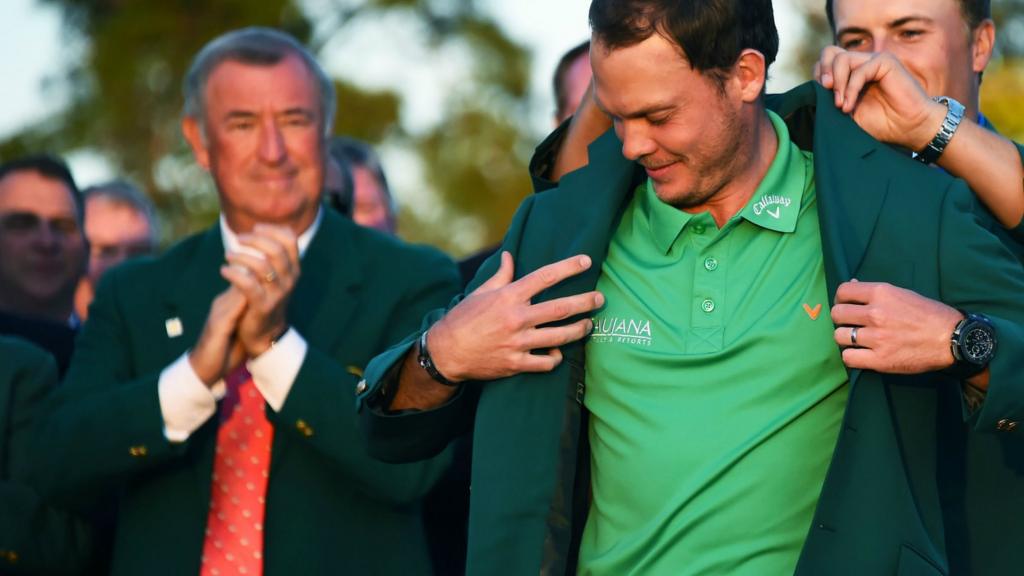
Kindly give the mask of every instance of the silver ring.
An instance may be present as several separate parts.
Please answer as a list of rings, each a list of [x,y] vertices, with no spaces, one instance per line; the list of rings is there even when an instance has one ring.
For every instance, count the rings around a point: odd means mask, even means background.
[[[853,346],[857,346],[857,332],[859,328],[860,327],[853,327],[851,330],[850,336],[851,338],[851,342]]]

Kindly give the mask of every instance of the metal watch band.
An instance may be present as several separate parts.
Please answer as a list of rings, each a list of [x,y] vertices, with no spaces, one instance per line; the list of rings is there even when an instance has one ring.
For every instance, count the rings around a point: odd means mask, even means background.
[[[915,155],[916,159],[925,164],[933,164],[940,158],[959,126],[963,118],[965,110],[964,106],[956,100],[945,96],[941,96],[933,99],[937,103],[944,104],[947,108],[947,113],[936,135],[926,147]]]
[[[436,367],[427,347],[427,337],[429,330],[424,331],[419,340],[418,347],[419,348],[417,359],[419,364],[434,380],[443,385],[456,388],[459,384],[449,380],[442,375]]]

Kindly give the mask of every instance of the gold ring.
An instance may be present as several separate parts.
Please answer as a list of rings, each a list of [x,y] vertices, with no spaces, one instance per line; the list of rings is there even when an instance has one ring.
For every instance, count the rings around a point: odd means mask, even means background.
[[[276,271],[271,270],[264,275],[263,279],[265,283],[271,283],[275,281],[278,277]]]

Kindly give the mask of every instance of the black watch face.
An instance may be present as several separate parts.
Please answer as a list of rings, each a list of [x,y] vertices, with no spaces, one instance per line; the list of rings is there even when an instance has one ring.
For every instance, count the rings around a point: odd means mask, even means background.
[[[962,343],[961,350],[966,360],[976,364],[984,364],[988,362],[992,354],[994,347],[994,340],[990,331],[983,327],[976,327],[968,329],[963,338]]]

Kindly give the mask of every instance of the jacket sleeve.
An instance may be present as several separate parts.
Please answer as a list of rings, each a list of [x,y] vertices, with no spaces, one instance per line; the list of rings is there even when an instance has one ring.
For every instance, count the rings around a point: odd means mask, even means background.
[[[442,451],[454,439],[472,426],[479,389],[475,382],[464,383],[457,394],[448,403],[430,410],[416,411],[388,412],[383,404],[391,389],[398,385],[401,364],[423,332],[443,317],[445,313],[459,303],[466,295],[470,294],[497,271],[502,251],[513,251],[518,247],[521,234],[533,203],[533,196],[526,198],[520,206],[498,251],[482,265],[463,293],[451,300],[446,308],[436,309],[425,315],[419,329],[371,361],[367,367],[365,375],[366,389],[357,399],[361,426],[371,455],[386,462],[407,462],[429,457]]]
[[[372,458],[361,440],[355,407],[357,384],[361,376],[357,371],[344,368],[328,353],[311,346],[281,412],[269,414],[278,433],[293,435],[293,441],[308,444],[331,461],[364,492],[385,501],[401,504],[413,503],[427,493],[450,465],[451,454],[446,452],[433,458],[405,464],[386,463]],[[456,268],[450,260],[437,253],[437,258],[426,262],[397,262],[392,265],[413,267],[415,281],[407,282],[402,299],[394,305],[385,321],[380,343],[382,347],[415,329],[420,319],[428,310],[444,305],[460,288],[461,282]]]
[[[122,278],[123,269],[116,269],[107,274],[101,282],[90,310],[90,317],[78,339],[70,368],[65,380],[52,396],[42,417],[43,425],[37,439],[41,488],[46,495],[69,506],[80,506],[82,502],[93,502],[102,494],[140,473],[153,469],[183,455],[192,440],[174,445],[165,438],[157,388],[159,372],[141,375],[133,374],[131,355],[132,347],[146,344],[132,341],[126,315],[119,305],[119,292],[132,290],[133,278]]]
[[[21,359],[3,358],[4,362],[16,362],[20,365],[9,382],[1,383],[0,388],[8,393],[10,402],[6,418],[0,417],[0,422],[7,421],[6,438],[0,438],[0,442],[6,441],[7,455],[0,465],[3,473],[0,479],[0,574],[80,574],[92,559],[93,529],[86,521],[44,501],[34,486],[32,464],[34,458],[32,447],[33,425],[46,394],[52,390],[57,380],[57,370],[51,359],[41,352]]]
[[[986,214],[962,181],[955,179],[947,191],[943,205],[939,239],[940,299],[947,304],[966,311],[983,313],[992,319],[997,332],[997,349],[990,366],[990,384],[983,405],[968,419],[977,432],[1012,433],[1024,439],[1024,325],[1024,308],[1021,304],[1021,296],[1024,292],[1024,269],[1005,244],[985,228]],[[1006,430],[1007,422],[1022,422],[1013,430]]]

